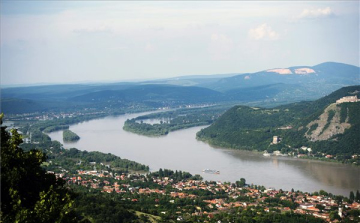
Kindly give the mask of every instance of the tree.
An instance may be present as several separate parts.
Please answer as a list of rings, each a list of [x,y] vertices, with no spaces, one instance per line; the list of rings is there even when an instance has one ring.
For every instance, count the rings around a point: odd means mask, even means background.
[[[164,173],[161,167],[159,170],[159,176],[160,178],[164,177]]]
[[[326,191],[322,190],[321,191],[320,189],[319,194],[324,196],[328,196],[328,193]]]
[[[236,181],[236,185],[239,187],[244,187],[246,184],[246,180],[243,178],[241,178],[240,181]]]
[[[355,199],[355,196],[353,191],[351,191],[349,197],[349,198],[352,203]]]
[[[334,221],[332,220],[338,219],[336,220],[341,220],[341,219],[337,212],[335,211],[330,211],[330,216],[329,214],[330,220]]]
[[[358,189],[356,193],[355,200],[358,202],[360,202],[360,193]]]
[[[65,187],[65,181],[58,179],[52,174],[47,174],[44,169],[40,166],[46,159],[45,154],[38,150],[31,150],[25,153],[19,146],[22,142],[21,136],[16,129],[9,130],[11,132],[6,131],[6,127],[1,127],[1,171],[0,175],[1,181],[1,210],[0,215],[3,222],[76,222],[76,218],[71,208],[73,204],[73,198],[74,194]],[[0,114],[0,123],[2,123],[3,114]]]
[[[338,195],[336,197],[335,195],[335,200],[338,205],[340,205],[342,203],[343,197],[344,196]]]
[[[317,208],[321,211],[319,212],[324,212],[322,211],[326,208],[324,206],[320,204],[316,204],[316,208]]]

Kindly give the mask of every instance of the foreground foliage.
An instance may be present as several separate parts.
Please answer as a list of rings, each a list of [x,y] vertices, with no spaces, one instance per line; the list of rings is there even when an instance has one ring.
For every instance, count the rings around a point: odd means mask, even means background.
[[[1,219],[5,222],[70,222],[77,221],[71,210],[74,197],[72,192],[65,187],[65,181],[56,178],[51,174],[47,174],[44,169],[40,166],[46,159],[45,155],[41,152],[37,150],[31,150],[25,153],[19,146],[22,141],[21,137],[14,128],[10,133],[5,130],[6,127],[1,127]]]

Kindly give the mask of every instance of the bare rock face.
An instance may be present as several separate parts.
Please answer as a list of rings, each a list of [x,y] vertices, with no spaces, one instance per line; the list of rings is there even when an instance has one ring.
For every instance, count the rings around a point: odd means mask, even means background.
[[[295,69],[295,74],[305,75],[313,73],[316,73],[313,69],[309,68],[297,68],[299,69]]]
[[[338,134],[342,134],[346,131],[345,130],[351,127],[350,123],[348,123],[349,116],[347,115],[345,122],[341,123],[340,120],[340,114],[341,108],[334,103],[330,105],[324,110],[324,111],[318,118],[318,119],[311,122],[306,126],[309,130],[305,133],[305,135],[309,140],[314,141],[328,140],[329,139],[333,136]]]
[[[292,71],[290,69],[286,68],[278,68],[276,69],[271,69],[266,71],[266,72],[270,72],[277,73],[283,75],[292,74]]]

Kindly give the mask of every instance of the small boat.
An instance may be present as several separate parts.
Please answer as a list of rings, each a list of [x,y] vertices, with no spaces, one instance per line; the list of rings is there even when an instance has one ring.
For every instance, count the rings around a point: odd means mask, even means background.
[[[220,171],[217,170],[205,169],[201,172],[212,174],[220,174]]]

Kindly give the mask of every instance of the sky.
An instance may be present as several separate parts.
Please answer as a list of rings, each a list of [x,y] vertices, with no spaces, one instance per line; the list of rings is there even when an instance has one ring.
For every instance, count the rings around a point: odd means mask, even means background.
[[[54,83],[108,82],[165,78],[180,76],[255,72],[272,68],[282,68],[305,65],[312,66],[329,61],[339,62],[359,66],[359,1],[34,1],[1,1],[1,42],[0,47],[1,85],[17,85]]]

